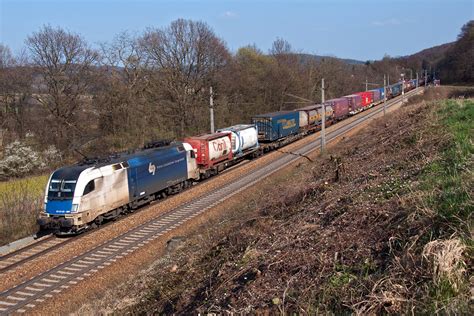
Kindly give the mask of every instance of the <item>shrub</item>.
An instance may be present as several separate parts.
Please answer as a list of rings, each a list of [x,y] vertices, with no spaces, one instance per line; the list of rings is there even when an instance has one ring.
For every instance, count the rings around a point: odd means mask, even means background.
[[[41,153],[36,151],[31,147],[19,141],[14,141],[6,146],[5,150],[4,159],[0,160],[0,180],[5,180],[9,178],[25,176],[38,173],[39,171],[43,171],[48,165],[52,164],[60,158],[61,156],[57,149],[53,146],[49,146],[45,151]]]

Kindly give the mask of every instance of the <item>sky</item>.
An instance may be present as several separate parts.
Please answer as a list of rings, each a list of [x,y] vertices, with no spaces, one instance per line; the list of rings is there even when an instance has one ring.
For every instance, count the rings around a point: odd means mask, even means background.
[[[234,53],[241,47],[254,44],[266,53],[276,38],[282,38],[289,42],[295,51],[306,53],[364,60],[379,60],[386,54],[393,56],[403,56],[431,47],[456,40],[462,25],[474,18],[474,0],[331,0],[256,0],[252,1],[204,0],[169,1],[151,0],[35,0],[0,0],[0,42],[18,54],[25,46],[25,39],[44,25],[59,26],[71,32],[81,34],[94,48],[103,42],[110,42],[119,32],[126,31],[139,34],[148,28],[163,28],[178,18],[205,21]]]

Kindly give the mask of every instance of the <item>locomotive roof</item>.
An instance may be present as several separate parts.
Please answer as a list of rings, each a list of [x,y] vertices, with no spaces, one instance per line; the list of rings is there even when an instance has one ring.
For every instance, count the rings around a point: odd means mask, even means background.
[[[114,154],[107,157],[100,157],[88,158],[72,166],[62,168],[57,170],[68,169],[75,170],[79,173],[88,168],[93,167],[97,168],[112,164],[119,163],[123,162],[136,157],[145,156],[155,152],[164,151],[172,148],[176,148],[182,146],[182,142],[174,142],[165,146],[146,148],[135,151],[125,152]]]
[[[77,180],[81,172],[85,170],[86,169],[91,167],[91,165],[74,165],[72,166],[64,167],[57,170],[53,172],[52,179],[71,180]]]

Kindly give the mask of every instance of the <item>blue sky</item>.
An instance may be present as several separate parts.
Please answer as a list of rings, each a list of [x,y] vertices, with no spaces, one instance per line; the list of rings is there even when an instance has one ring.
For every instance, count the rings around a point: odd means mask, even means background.
[[[231,50],[235,52],[238,48],[250,44],[255,44],[266,53],[277,36],[286,39],[296,51],[364,60],[381,58],[386,54],[393,56],[407,55],[426,48],[455,40],[463,24],[474,18],[474,0],[402,0],[392,1],[348,0],[318,1],[288,0],[222,1],[208,0],[195,1],[109,0],[0,0],[0,42],[7,45],[16,53],[23,48],[25,38],[45,24],[62,27],[70,31],[79,33],[94,46],[101,42],[110,41],[118,32],[126,30],[139,33],[149,27],[163,27],[178,18],[201,20],[209,24],[218,36],[224,39]]]

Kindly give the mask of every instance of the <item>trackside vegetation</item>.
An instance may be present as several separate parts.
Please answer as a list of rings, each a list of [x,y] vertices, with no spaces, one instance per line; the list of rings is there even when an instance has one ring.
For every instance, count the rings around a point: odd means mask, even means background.
[[[449,100],[441,104],[441,108],[437,113],[438,119],[446,133],[445,145],[440,154],[440,158],[436,161],[427,166],[424,173],[422,190],[431,193],[426,195],[426,201],[430,208],[435,210],[440,222],[448,225],[454,227],[466,225],[468,219],[472,213],[474,205],[472,203],[472,192],[473,184],[472,169],[474,149],[473,138],[474,140],[474,101],[470,100],[463,101]],[[440,235],[444,231],[436,230],[436,235]]]
[[[4,182],[0,182],[0,246],[7,243],[35,233],[38,229],[36,224],[36,220],[41,209],[43,201],[46,183],[48,179],[48,175],[41,175],[27,178],[11,180]]]
[[[473,198],[474,178],[472,174],[473,170],[474,138],[474,100],[449,100],[441,103],[440,108],[436,113],[437,119],[445,133],[444,145],[437,160],[428,165],[425,169],[420,187],[425,205],[434,212],[434,221],[428,237],[435,240],[425,244],[423,255],[431,258],[433,266],[433,280],[429,288],[429,294],[427,298],[427,311],[436,313],[440,312],[445,313],[468,312],[469,288],[468,278],[463,277],[466,273],[472,277],[473,242],[471,233],[473,228],[472,215],[474,207]]]

